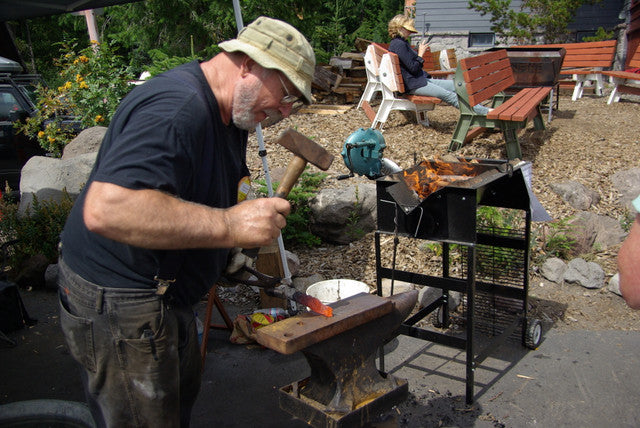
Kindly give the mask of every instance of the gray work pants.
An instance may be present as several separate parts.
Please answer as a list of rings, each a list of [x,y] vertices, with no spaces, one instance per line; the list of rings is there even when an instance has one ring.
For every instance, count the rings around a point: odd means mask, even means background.
[[[191,411],[200,387],[201,362],[193,309],[173,307],[151,289],[140,289],[101,287],[85,280],[71,270],[61,258],[59,265],[59,291],[62,328],[71,353],[83,368],[85,393],[94,419],[98,427],[189,427]]]

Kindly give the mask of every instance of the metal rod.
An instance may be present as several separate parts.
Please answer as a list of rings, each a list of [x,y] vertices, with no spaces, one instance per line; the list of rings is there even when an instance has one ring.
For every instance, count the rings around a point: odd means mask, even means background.
[[[258,123],[255,130],[259,148],[259,153],[261,157],[263,168],[265,175],[265,181],[269,197],[273,197],[273,191],[271,179],[269,171],[261,125],[262,124]],[[288,265],[282,236],[281,232],[277,239],[278,246],[283,268],[284,277],[282,282],[288,285],[292,283],[291,274]],[[234,14],[238,31],[239,33],[244,27],[239,1],[240,0],[233,0]]]
[[[467,298],[467,307],[466,362],[466,404],[473,404],[474,390],[475,357],[474,342],[474,327],[475,305],[475,267],[476,249],[473,245],[468,248],[467,256],[468,270],[467,283],[468,281]]]

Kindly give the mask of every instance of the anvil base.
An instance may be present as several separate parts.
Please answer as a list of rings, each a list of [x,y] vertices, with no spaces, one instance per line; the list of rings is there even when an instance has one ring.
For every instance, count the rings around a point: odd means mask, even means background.
[[[397,384],[395,388],[385,394],[363,404],[351,411],[345,413],[341,412],[329,412],[324,404],[303,395],[300,391],[304,389],[310,378],[301,380],[280,388],[279,393],[279,405],[281,409],[304,421],[311,426],[318,428],[323,427],[342,428],[361,427],[366,423],[371,421],[381,414],[388,411],[392,407],[401,403],[408,397],[408,382],[403,379],[396,378],[391,375],[380,372],[381,376]]]

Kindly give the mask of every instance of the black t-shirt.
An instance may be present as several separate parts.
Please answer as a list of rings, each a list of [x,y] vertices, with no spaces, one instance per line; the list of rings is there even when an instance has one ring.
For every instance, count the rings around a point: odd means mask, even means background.
[[[213,207],[226,208],[236,203],[238,184],[242,177],[249,175],[245,160],[248,133],[232,125],[222,123],[217,102],[198,64],[194,61],[158,76],[131,91],[121,103],[106,133],[88,182],[72,209],[62,235],[62,252],[65,263],[86,280],[105,287],[134,288],[155,287],[154,277],[159,273],[161,266],[165,266],[177,257],[176,282],[171,286],[173,294],[181,304],[194,304],[204,295],[219,277],[226,265],[228,249],[194,249],[177,252],[150,250],[123,244],[88,231],[82,217],[86,189],[92,181],[108,182],[131,189],[157,189],[185,200],[203,203]],[[206,142],[207,128],[212,120],[213,140]],[[196,84],[184,78],[184,71],[196,77]],[[213,144],[213,150],[206,148],[205,144]]]

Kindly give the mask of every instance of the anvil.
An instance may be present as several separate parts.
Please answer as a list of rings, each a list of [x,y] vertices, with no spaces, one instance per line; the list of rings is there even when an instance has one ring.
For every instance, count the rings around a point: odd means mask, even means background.
[[[258,343],[284,354],[289,354],[299,351],[303,353],[311,369],[311,375],[307,378],[280,388],[280,408],[316,427],[342,427],[361,426],[405,399],[408,393],[408,382],[378,371],[375,363],[376,351],[397,335],[398,328],[414,307],[418,296],[417,291],[411,291],[385,298],[364,293],[330,304],[333,309],[333,317],[329,318],[314,313],[304,313],[258,329],[256,334]]]

